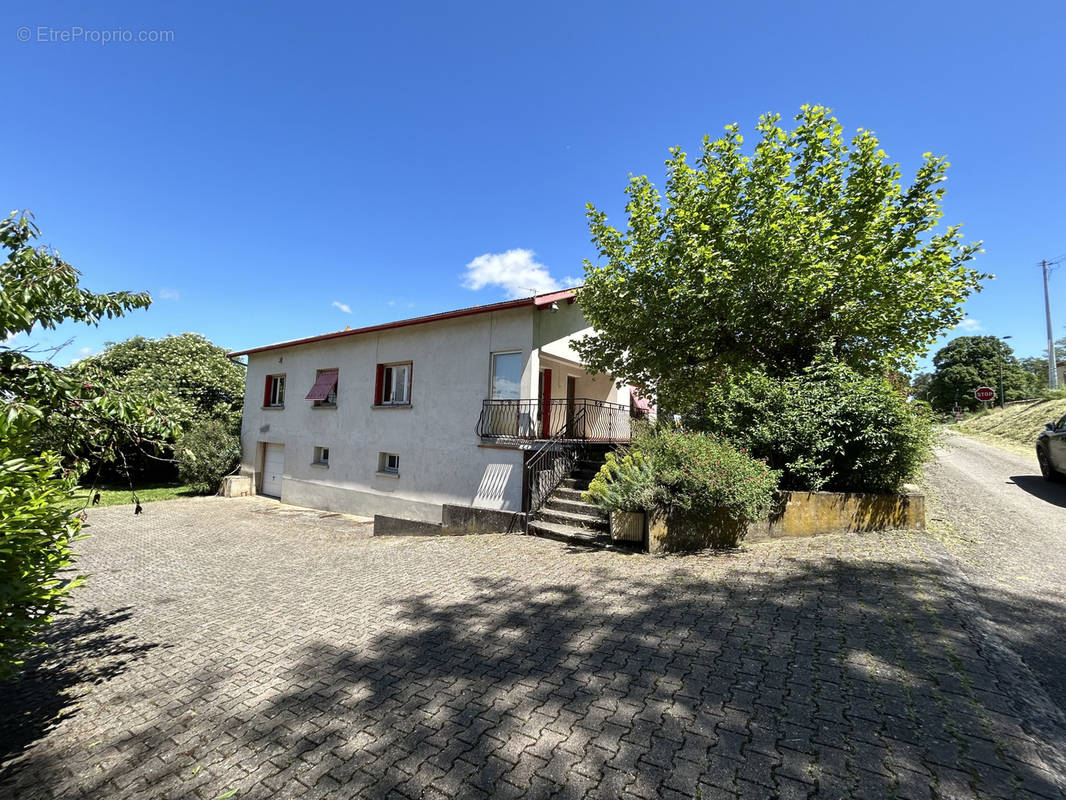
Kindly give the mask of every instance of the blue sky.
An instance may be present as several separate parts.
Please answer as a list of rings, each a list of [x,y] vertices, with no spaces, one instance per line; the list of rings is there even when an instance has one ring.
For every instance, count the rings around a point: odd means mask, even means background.
[[[951,160],[944,222],[961,222],[968,237],[986,242],[978,266],[998,277],[968,304],[968,332],[1011,334],[1019,355],[1038,354],[1045,340],[1039,259],[1066,253],[1064,222],[1066,85],[1061,47],[1066,8],[1061,2],[747,3],[393,3],[355,4],[60,2],[45,0],[9,11],[0,30],[0,61],[9,80],[7,206],[33,210],[45,236],[96,290],[146,289],[158,299],[152,308],[94,328],[74,325],[33,337],[43,344],[75,338],[57,362],[98,350],[106,341],[195,330],[232,349],[503,299],[528,280],[563,283],[594,253],[584,218],[584,203],[597,203],[619,224],[627,174],[647,174],[661,186],[669,146],[695,151],[702,136],[737,121],[748,134],[759,114],[773,109],[790,118],[804,102],[831,106],[846,129],[872,128],[907,177],[927,150]],[[1066,268],[1052,278],[1056,336],[1066,334]],[[164,30],[166,42],[85,41]]]

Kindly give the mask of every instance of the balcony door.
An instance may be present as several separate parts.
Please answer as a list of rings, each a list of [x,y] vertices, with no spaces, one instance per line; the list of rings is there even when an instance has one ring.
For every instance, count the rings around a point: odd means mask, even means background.
[[[576,432],[574,423],[574,419],[576,406],[576,377],[568,374],[566,385],[566,424],[569,438],[576,438]]]
[[[551,426],[552,378],[552,369],[546,368],[540,371],[539,390],[538,394],[540,402],[541,438],[547,439],[552,437]]]

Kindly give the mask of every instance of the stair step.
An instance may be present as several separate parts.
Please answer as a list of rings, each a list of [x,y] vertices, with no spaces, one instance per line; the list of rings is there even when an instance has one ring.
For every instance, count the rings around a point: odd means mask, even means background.
[[[575,528],[609,531],[609,520],[603,516],[576,513],[543,508],[536,513],[535,520],[555,523]]]
[[[539,520],[534,520],[527,525],[527,533],[534,535],[574,544],[589,546],[606,546],[610,544],[610,536],[604,532],[572,527],[567,525]]]
[[[543,507],[552,510],[594,516],[604,516],[599,507],[593,504],[584,502],[580,499],[576,500],[566,497],[561,497],[557,495],[558,490],[549,497]],[[581,493],[577,493],[579,498]]]
[[[576,478],[572,476],[563,479],[559,484],[560,488],[576,490],[580,493],[588,489],[589,480],[581,478]]]
[[[582,502],[582,497],[583,491],[578,489],[566,488],[561,485],[553,491],[550,497],[562,500],[576,502]]]

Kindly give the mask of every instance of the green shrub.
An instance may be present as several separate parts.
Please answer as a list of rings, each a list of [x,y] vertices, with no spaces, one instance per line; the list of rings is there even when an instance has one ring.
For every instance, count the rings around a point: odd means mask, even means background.
[[[637,435],[629,452],[619,459],[612,455],[583,495],[587,502],[593,502],[610,511],[624,511],[657,509],[683,518],[691,524],[719,524],[723,519],[741,525],[754,521],[764,515],[772,503],[779,476],[766,465],[713,436],[649,428]]]
[[[716,437],[700,433],[682,432],[662,428],[649,430],[639,435],[636,444],[652,464],[655,475],[653,505],[663,510],[678,513],[692,521],[721,519],[722,515],[737,523],[753,522],[763,516],[771,506],[780,476],[763,461],[759,460]]]
[[[640,511],[650,506],[655,492],[655,477],[652,464],[639,450],[633,449],[619,458],[613,453],[607,453],[606,462],[583,495],[583,499],[587,502],[593,503],[610,512],[627,511]]]
[[[60,471],[60,457],[52,452],[20,458],[5,445],[0,444],[0,594],[0,678],[7,677],[20,666],[19,653],[28,646],[37,643],[36,634],[54,615],[65,608],[70,591],[81,579],[63,572],[70,567],[73,557],[71,546],[80,528],[80,522],[67,507],[76,482],[73,474]]]
[[[782,489],[875,492],[895,492],[917,477],[930,454],[935,437],[932,421],[924,405],[912,405],[886,378],[862,376],[844,365],[819,362],[793,378],[777,380],[755,372],[723,382],[701,408],[685,416],[685,426],[716,433],[782,472]]]
[[[178,468],[180,480],[199,493],[209,493],[217,491],[223,477],[232,471],[240,460],[240,438],[231,433],[227,425],[217,419],[206,419],[194,424],[190,430],[182,436],[177,447]]]

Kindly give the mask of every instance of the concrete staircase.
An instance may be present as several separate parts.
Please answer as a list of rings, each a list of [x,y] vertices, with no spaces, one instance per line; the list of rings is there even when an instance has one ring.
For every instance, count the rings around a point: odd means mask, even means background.
[[[604,463],[609,447],[589,447],[584,458],[550,495],[541,508],[533,516],[527,525],[527,533],[579,545],[596,546],[607,546],[611,544],[608,516],[596,506],[582,501],[581,496]]]

